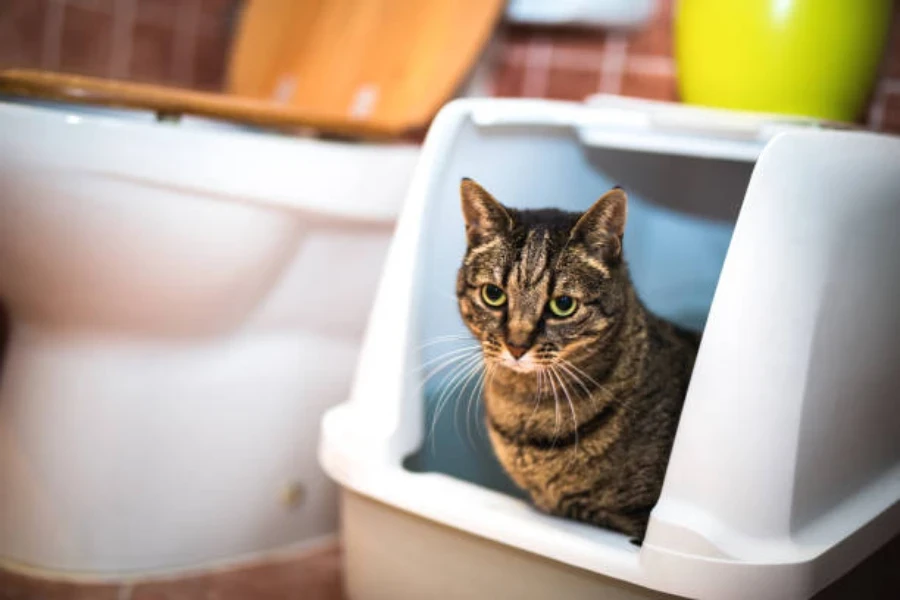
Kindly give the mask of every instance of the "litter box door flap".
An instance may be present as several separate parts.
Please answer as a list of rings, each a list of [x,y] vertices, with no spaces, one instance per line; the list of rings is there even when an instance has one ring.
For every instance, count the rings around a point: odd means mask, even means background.
[[[723,555],[744,560],[771,561],[776,546],[822,552],[881,514],[895,524],[878,535],[891,537],[900,526],[900,412],[897,408],[900,350],[900,139],[860,132],[808,131],[779,135],[764,150],[753,173],[713,301],[662,494],[649,535],[670,548],[698,548],[698,535]]]

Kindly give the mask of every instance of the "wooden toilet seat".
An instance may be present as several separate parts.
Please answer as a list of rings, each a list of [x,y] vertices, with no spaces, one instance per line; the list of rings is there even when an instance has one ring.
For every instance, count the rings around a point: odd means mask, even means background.
[[[228,71],[226,93],[209,93],[154,85],[30,70],[10,70],[0,73],[0,91],[4,94],[67,102],[147,110],[170,115],[188,114],[275,128],[311,128],[323,133],[368,138],[394,138],[426,127],[438,110],[460,87],[489,40],[494,27],[503,10],[504,0],[248,0],[240,17]]]

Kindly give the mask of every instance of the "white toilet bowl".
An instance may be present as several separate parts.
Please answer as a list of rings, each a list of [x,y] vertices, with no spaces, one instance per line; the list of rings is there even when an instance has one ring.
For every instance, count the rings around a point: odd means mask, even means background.
[[[188,568],[259,553],[328,535],[336,529],[335,492],[315,463],[318,422],[324,409],[345,399],[362,331],[397,212],[418,154],[417,146],[338,143],[227,130],[200,122],[156,123],[148,113],[87,114],[68,107],[39,107],[0,103],[0,299],[7,313],[9,331],[0,371],[0,565],[115,578],[134,573]]]

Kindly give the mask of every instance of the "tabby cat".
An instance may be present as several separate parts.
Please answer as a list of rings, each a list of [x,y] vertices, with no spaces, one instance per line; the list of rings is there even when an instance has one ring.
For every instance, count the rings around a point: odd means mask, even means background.
[[[487,428],[494,451],[511,478],[530,495],[535,505],[545,512],[617,530],[641,542],[661,487],[698,344],[698,337],[648,312],[637,296],[621,253],[628,204],[625,192],[617,187],[606,193],[583,214],[552,210],[516,210],[505,207],[474,181],[464,178],[461,184],[462,210],[466,226],[467,250],[457,277],[458,307],[467,326],[480,343],[487,373],[484,395]]]

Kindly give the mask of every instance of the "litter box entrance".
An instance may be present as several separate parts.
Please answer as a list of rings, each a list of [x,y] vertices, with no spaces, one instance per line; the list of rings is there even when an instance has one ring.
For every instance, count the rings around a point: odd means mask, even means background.
[[[507,477],[493,456],[482,417],[480,353],[457,312],[455,292],[456,273],[465,249],[464,230],[459,205],[459,179],[473,177],[503,203],[518,208],[553,207],[581,212],[613,185],[622,185],[629,195],[628,220],[624,242],[625,254],[637,292],[650,310],[691,329],[702,331],[754,163],[603,148],[586,148],[570,135],[542,136],[516,144],[520,131],[492,132],[477,129],[471,133],[478,138],[476,156],[452,158],[443,175],[440,193],[431,199],[423,224],[421,284],[418,309],[420,359],[416,375],[423,383],[421,390],[425,421],[422,445],[404,461],[404,467],[413,472],[438,472],[519,497],[525,497]],[[529,148],[516,154],[516,147]]]

